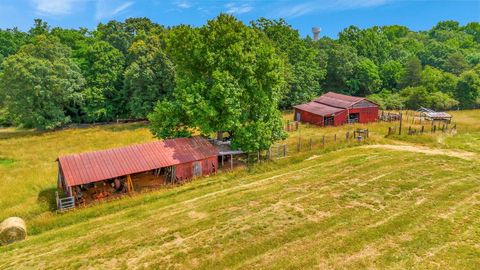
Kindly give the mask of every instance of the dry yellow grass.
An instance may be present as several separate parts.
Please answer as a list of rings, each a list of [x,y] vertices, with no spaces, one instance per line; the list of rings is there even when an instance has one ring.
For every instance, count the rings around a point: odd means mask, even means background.
[[[371,132],[370,146],[360,146],[353,143],[339,143],[324,149],[320,147],[269,163],[263,163],[246,171],[242,170],[197,180],[182,186],[129,197],[58,215],[49,210],[56,182],[55,160],[58,155],[94,150],[147,141],[154,139],[144,125],[119,125],[41,133],[11,130],[0,130],[0,158],[14,161],[0,163],[0,195],[0,219],[14,214],[25,218],[31,234],[26,241],[0,248],[0,269],[48,269],[57,268],[94,269],[117,268],[121,269],[196,268],[203,269],[238,268],[247,269],[270,268],[398,268],[480,269],[480,253],[478,228],[480,224],[480,162],[475,158],[479,153],[476,143],[480,138],[480,117],[477,111],[453,112],[458,126],[458,134],[406,136],[384,138],[389,123],[366,124]],[[320,128],[302,125],[299,132],[293,132],[286,142],[294,146],[299,136],[303,138],[344,133],[357,127]],[[392,144],[406,146],[401,148],[388,146]]]

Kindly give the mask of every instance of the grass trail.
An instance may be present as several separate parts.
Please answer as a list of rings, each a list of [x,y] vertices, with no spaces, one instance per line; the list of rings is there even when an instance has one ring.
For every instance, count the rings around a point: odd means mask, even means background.
[[[285,143],[292,149],[298,140],[311,137],[319,141],[324,135],[331,139],[359,127],[368,128],[372,134],[368,145],[362,146],[352,143],[327,144],[325,150],[317,146],[311,152],[289,153],[289,157],[251,168],[199,179],[184,185],[129,197],[59,215],[51,211],[54,198],[57,156],[149,141],[154,139],[144,125],[129,124],[41,133],[32,131],[0,129],[0,219],[16,214],[27,220],[29,235],[28,240],[0,248],[0,269],[103,269],[108,268],[131,269],[152,269],[160,268],[181,269],[336,268],[409,268],[480,269],[480,159],[480,117],[477,111],[452,112],[459,128],[456,134],[384,137],[389,123],[323,128],[301,125],[300,131],[291,133]]]
[[[98,217],[84,220],[58,229],[46,231],[14,246],[4,248],[0,257],[0,268],[26,268],[40,265],[45,268],[176,268],[222,269],[229,268],[256,269],[261,268],[342,267],[434,267],[473,268],[480,265],[480,249],[463,240],[480,241],[475,228],[480,224],[478,202],[480,194],[479,164],[453,157],[392,150],[350,148],[329,153],[313,160],[304,160],[293,165],[254,175],[246,174],[227,183],[223,177],[208,179],[210,185],[202,186],[196,181],[180,188],[185,190],[173,201],[163,192],[156,192],[143,204]],[[84,214],[81,210],[57,217],[63,219]],[[461,255],[462,260],[450,260]]]

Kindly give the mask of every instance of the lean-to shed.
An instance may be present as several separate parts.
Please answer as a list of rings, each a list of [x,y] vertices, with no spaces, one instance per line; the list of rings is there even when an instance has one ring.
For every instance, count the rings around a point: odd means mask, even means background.
[[[162,169],[164,173],[170,173],[169,177],[174,178],[175,181],[180,181],[191,178],[195,176],[207,175],[216,171],[218,167],[218,151],[209,141],[201,137],[195,137],[191,138],[179,138],[133,145],[91,152],[61,156],[58,159],[58,187],[64,190],[68,196],[72,196],[72,187],[93,183],[106,180],[111,180],[120,177],[125,177],[140,173]]]

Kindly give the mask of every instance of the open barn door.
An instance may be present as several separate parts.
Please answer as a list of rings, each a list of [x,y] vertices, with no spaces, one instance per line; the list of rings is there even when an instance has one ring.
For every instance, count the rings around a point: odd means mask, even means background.
[[[165,167],[165,179],[167,183],[175,183],[177,182],[176,171],[176,167],[174,166],[168,166],[170,167]]]

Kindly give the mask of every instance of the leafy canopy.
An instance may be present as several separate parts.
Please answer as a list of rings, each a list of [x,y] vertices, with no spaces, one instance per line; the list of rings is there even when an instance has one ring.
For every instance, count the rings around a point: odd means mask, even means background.
[[[228,132],[232,139],[232,146],[247,151],[266,149],[277,140],[284,137],[281,115],[277,108],[285,87],[285,64],[277,54],[276,50],[262,32],[248,27],[230,15],[222,14],[199,29],[183,26],[172,29],[167,38],[167,50],[176,64],[177,74],[177,84],[171,100],[164,100],[157,105],[154,112],[149,116],[152,131],[157,137],[166,138],[191,135],[195,131],[205,134],[223,131]]]

